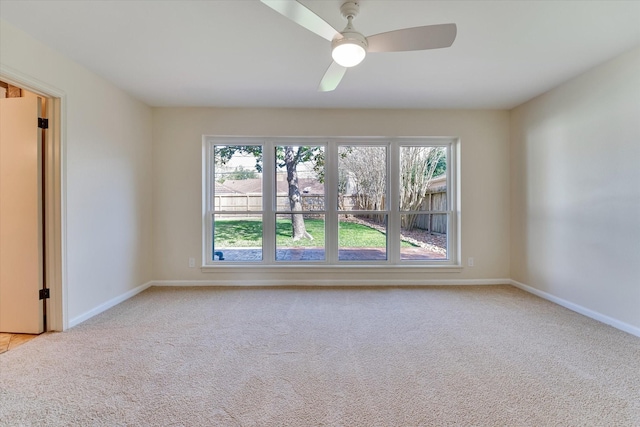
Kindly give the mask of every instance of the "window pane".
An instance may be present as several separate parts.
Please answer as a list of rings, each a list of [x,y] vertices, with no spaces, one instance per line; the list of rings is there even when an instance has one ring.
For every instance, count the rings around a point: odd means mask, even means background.
[[[276,175],[276,211],[324,211],[325,207],[324,167],[324,146],[275,146]]]
[[[360,210],[386,210],[386,191],[387,149],[383,146],[340,146],[338,160],[338,209],[343,211]]]
[[[276,261],[321,261],[325,259],[325,216],[321,214],[280,214],[276,216]],[[298,228],[302,226],[307,236],[297,239],[293,239],[294,231],[294,222]],[[299,232],[302,230],[295,230]]]
[[[402,146],[400,150],[401,165],[400,196],[400,211],[428,211],[447,210],[447,199],[446,195],[447,189],[446,173],[447,161],[445,147],[422,146]]]
[[[215,183],[214,194],[214,210],[219,211],[262,211],[262,196],[263,189],[262,182],[262,147],[255,145],[215,145],[214,150],[215,159],[214,176]]]
[[[401,260],[448,260],[447,251],[448,214],[422,214],[416,213],[412,214],[401,215]]]
[[[376,260],[387,260],[387,214],[381,214],[379,215],[339,215],[338,246],[339,244],[338,260],[343,261]]]
[[[262,249],[263,227],[261,215],[237,214],[214,214],[213,241],[213,260],[228,261],[262,261]]]

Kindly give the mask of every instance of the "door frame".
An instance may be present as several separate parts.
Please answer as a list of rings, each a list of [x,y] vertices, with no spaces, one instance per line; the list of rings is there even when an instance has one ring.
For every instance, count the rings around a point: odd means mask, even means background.
[[[43,189],[45,197],[44,219],[46,226],[44,233],[45,245],[44,249],[45,257],[45,268],[43,272],[47,285],[50,290],[50,297],[46,302],[46,315],[45,331],[63,331],[68,329],[66,247],[66,100],[66,95],[64,91],[4,65],[0,64],[0,80],[15,86],[20,87],[43,97],[47,100],[46,114],[49,121],[49,128],[46,134],[47,141],[47,150],[43,154],[43,162],[45,162],[45,184]]]

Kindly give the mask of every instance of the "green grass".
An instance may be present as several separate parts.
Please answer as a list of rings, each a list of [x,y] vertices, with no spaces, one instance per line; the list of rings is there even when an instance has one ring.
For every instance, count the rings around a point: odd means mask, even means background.
[[[340,248],[354,247],[369,248],[386,248],[386,236],[377,230],[360,224],[349,222],[339,222],[339,228],[338,239]]]
[[[235,247],[260,247],[262,244],[262,221],[257,219],[243,219],[239,220],[217,220],[214,224],[214,232],[215,240],[214,245],[216,248]]]
[[[215,247],[219,248],[232,247],[260,247],[262,243],[262,222],[258,219],[243,218],[238,220],[227,219],[215,221]],[[276,224],[276,241],[277,247],[324,247],[325,238],[324,219],[304,219],[307,232],[313,236],[315,240],[303,239],[293,242],[291,223],[290,219],[277,219]],[[348,222],[340,222],[339,235],[339,247],[386,248],[386,238],[385,234],[364,225]],[[406,242],[402,242],[402,246],[414,246]]]
[[[325,237],[325,229],[324,220],[320,219],[305,219],[305,227],[307,231],[314,239],[301,239],[297,241],[293,241],[292,236],[292,227],[290,219],[278,219],[276,222],[276,244],[278,248],[287,247],[324,247]]]

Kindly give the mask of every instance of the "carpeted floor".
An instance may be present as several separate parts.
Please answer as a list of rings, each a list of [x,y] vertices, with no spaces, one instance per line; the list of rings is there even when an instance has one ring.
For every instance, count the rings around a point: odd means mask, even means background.
[[[444,426],[449,425],[508,426],[640,426],[640,339],[508,286],[314,289],[306,288],[152,288],[64,333],[48,334],[0,355],[0,426]]]

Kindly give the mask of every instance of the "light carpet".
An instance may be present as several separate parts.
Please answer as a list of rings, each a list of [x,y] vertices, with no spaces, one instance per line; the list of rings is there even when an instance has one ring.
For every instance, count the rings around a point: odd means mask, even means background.
[[[640,426],[640,339],[509,286],[373,288],[152,288],[64,333],[46,334],[0,356],[0,425],[9,426],[437,426],[458,425],[495,426]]]

